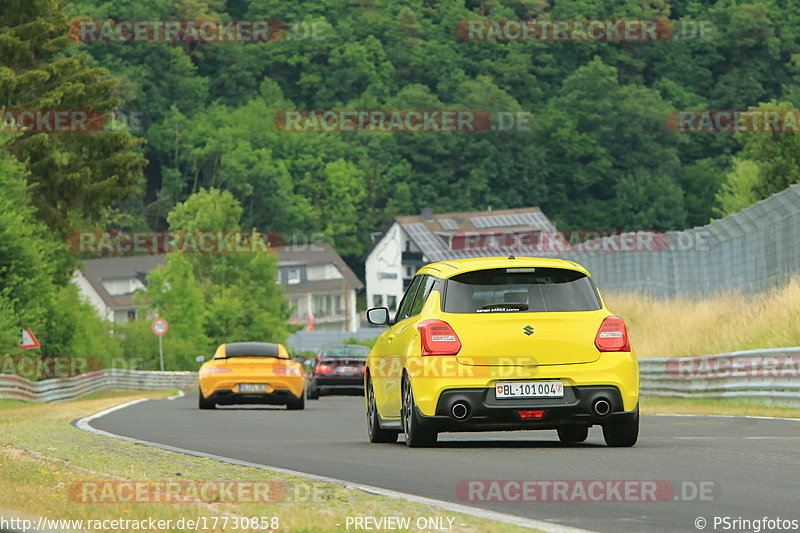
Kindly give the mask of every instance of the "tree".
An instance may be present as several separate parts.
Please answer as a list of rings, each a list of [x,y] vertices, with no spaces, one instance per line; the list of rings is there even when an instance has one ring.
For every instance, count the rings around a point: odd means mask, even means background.
[[[0,337],[0,353],[15,352],[19,330],[24,327],[33,329],[42,346],[40,353],[49,356],[83,356],[90,355],[103,358],[107,362],[120,353],[120,346],[110,333],[110,324],[99,318],[88,303],[81,301],[76,287],[70,283],[59,284],[60,276],[57,267],[57,258],[66,253],[64,243],[54,239],[43,223],[37,220],[31,202],[30,187],[27,183],[27,170],[5,151],[6,145],[10,140],[7,135],[0,134],[0,236]]]
[[[735,213],[755,203],[759,198],[756,193],[756,189],[763,179],[763,171],[759,163],[745,159],[735,158],[732,170],[725,175],[725,179],[716,197],[718,206],[715,210],[717,214],[724,216]]]
[[[210,353],[216,345],[228,342],[254,340],[269,342],[284,342],[290,331],[287,321],[290,315],[288,305],[277,282],[277,264],[274,253],[268,251],[249,253],[232,251],[228,253],[169,253],[165,264],[149,273],[147,291],[142,296],[150,301],[149,308],[169,321],[170,329],[165,340],[165,356],[171,369],[194,369],[194,356]],[[203,232],[239,232],[242,209],[231,193],[213,189],[202,189],[172,209],[168,217],[170,231]]]
[[[83,229],[99,221],[112,205],[136,194],[144,157],[134,150],[140,142],[125,131],[101,131],[89,134],[28,131],[15,138],[6,148],[28,167],[28,181],[33,185],[33,200],[39,218],[63,237],[75,228]],[[0,110],[79,110],[108,115],[122,103],[112,95],[119,84],[105,70],[88,67],[89,57],[83,54],[70,55],[66,18],[62,10],[66,0],[4,0],[0,16],[0,57],[5,58],[0,70]]]
[[[676,148],[678,136],[666,128],[666,119],[670,109],[657,92],[645,87],[619,84],[616,69],[596,58],[566,79],[561,90],[548,104],[544,112],[538,139],[547,146],[543,165],[550,195],[543,208],[568,227],[608,229],[678,229],[685,223],[685,215],[680,188],[676,182],[681,167]],[[634,199],[646,200],[663,197],[672,213],[666,213],[664,207],[653,209],[646,203],[637,203]],[[643,188],[650,189],[644,195]]]

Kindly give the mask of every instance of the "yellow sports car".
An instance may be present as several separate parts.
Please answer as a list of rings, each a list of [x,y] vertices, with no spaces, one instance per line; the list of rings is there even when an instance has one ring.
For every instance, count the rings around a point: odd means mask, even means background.
[[[591,425],[600,424],[608,446],[634,446],[639,426],[639,378],[637,358],[631,348],[625,323],[607,309],[588,272],[578,264],[565,260],[509,257],[446,261],[423,266],[412,280],[393,318],[385,307],[368,309],[366,318],[373,324],[391,326],[377,340],[366,361],[365,392],[368,433],[371,442],[394,442],[401,430],[409,447],[434,445],[439,432],[533,429],[556,429],[561,442],[583,442]]]
[[[263,404],[286,405],[289,410],[304,410],[305,375],[302,366],[299,362],[290,359],[287,349],[281,344],[258,342],[238,342],[220,345],[211,360],[204,363],[199,370],[199,409],[214,409],[216,405],[247,404]]]

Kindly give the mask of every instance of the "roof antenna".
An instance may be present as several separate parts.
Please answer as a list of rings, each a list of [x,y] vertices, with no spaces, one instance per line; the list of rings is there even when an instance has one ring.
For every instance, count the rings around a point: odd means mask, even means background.
[[[509,255],[508,258],[510,260],[512,260],[516,259],[514,255],[512,254],[513,255]]]

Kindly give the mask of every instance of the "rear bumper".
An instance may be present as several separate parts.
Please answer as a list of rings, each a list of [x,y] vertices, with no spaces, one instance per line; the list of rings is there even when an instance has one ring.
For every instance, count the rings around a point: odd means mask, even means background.
[[[226,399],[233,394],[242,398],[255,398],[261,396],[274,396],[281,399],[288,392],[296,398],[301,396],[305,388],[305,377],[268,374],[225,373],[219,374],[201,375],[199,380],[200,388],[205,398],[211,402],[211,398],[218,396]],[[242,384],[262,384],[267,386],[266,393],[238,392],[238,386]],[[249,403],[259,403],[257,402],[245,402]]]
[[[569,400],[568,389],[574,389],[575,399],[579,399],[580,390],[595,387],[615,389],[621,402],[621,410],[632,413],[639,401],[639,376],[637,359],[633,352],[602,353],[597,361],[587,363],[534,366],[501,367],[460,365],[453,357],[417,357],[406,362],[406,370],[411,381],[415,402],[419,407],[421,414],[429,417],[438,415],[439,401],[447,392],[455,390],[488,390],[492,392],[497,382],[518,381],[561,380],[565,387],[565,399],[558,402]],[[562,403],[553,407],[575,407]],[[492,394],[491,401],[499,401]],[[503,403],[518,400],[504,400]]]
[[[327,377],[325,378],[313,377],[309,379],[309,385],[324,388],[334,388],[338,387],[351,388],[355,388],[355,387],[363,389],[364,383],[364,379],[363,374],[355,377],[347,377],[337,378]]]
[[[297,396],[287,389],[277,389],[267,393],[260,393],[250,392],[242,393],[227,389],[221,389],[214,392],[207,400],[214,403],[221,405],[256,404],[279,405],[284,405],[299,400],[301,396]]]
[[[364,393],[364,379],[362,375],[357,377],[335,377],[317,378],[313,377],[309,379],[309,390],[314,390],[320,395],[334,394],[353,395],[360,395]]]
[[[620,391],[614,386],[565,386],[565,398],[519,399],[498,400],[494,396],[494,388],[468,389],[452,389],[444,391],[440,397],[434,415],[425,415],[417,407],[417,417],[421,424],[446,432],[502,430],[541,429],[554,429],[564,424],[585,425],[601,424],[612,417],[626,415]],[[450,414],[452,406],[457,402],[462,402],[468,405],[469,411],[468,417],[461,421],[454,420]],[[592,414],[591,407],[597,399],[603,399],[609,402],[611,409],[607,416],[601,417]],[[544,415],[537,419],[521,419],[518,410],[544,410]]]

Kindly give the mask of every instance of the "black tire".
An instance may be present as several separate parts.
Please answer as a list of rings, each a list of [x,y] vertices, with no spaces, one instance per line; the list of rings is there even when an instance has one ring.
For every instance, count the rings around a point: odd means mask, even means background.
[[[307,399],[312,400],[318,400],[320,396],[319,388],[309,385],[306,396]]]
[[[305,393],[299,399],[291,401],[286,404],[287,410],[304,410],[305,404]]]
[[[407,377],[403,379],[402,392],[402,407],[401,418],[407,446],[412,447],[427,447],[435,445],[438,438],[438,432],[430,428],[422,426],[416,417],[413,393],[410,383]]]
[[[562,425],[557,428],[558,436],[562,443],[578,443],[583,442],[587,439],[589,427],[588,426],[566,425]]]
[[[377,409],[375,402],[371,379],[367,378],[365,390],[366,404],[366,411],[368,438],[371,443],[393,443],[397,441],[399,431],[393,430],[382,429],[379,424]]]
[[[216,404],[205,399],[201,389],[198,389],[198,408],[202,410],[208,410],[216,408]]]
[[[634,413],[629,415],[621,415],[613,416],[610,420],[603,424],[603,433],[606,444],[610,447],[631,447],[637,442],[639,430],[639,411],[638,404]]]

